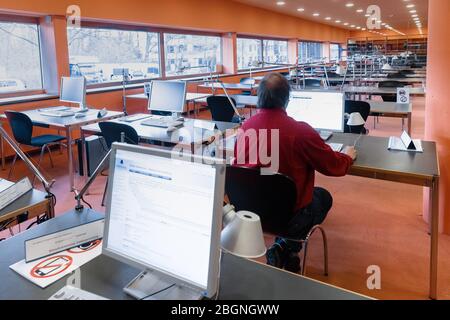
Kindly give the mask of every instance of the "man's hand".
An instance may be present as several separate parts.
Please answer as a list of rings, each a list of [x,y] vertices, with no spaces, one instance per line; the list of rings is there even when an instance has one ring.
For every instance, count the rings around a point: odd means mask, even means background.
[[[343,153],[347,155],[352,158],[353,161],[355,161],[357,157],[357,152],[355,148],[356,147],[352,147],[348,146],[347,147],[346,146],[342,152]]]

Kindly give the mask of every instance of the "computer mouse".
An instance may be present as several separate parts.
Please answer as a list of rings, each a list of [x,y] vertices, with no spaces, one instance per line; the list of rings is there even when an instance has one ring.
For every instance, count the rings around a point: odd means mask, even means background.
[[[86,114],[84,113],[76,113],[75,116],[75,118],[81,118],[86,117]]]

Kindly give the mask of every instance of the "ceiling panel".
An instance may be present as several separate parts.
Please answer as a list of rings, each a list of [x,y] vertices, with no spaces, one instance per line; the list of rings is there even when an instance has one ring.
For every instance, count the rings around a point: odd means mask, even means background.
[[[352,30],[367,28],[367,18],[365,15],[370,5],[377,5],[381,10],[381,22],[397,30],[402,30],[415,28],[419,31],[413,19],[412,15],[417,14],[424,28],[427,28],[428,8],[428,0],[325,0],[234,0],[236,1],[254,6],[295,16],[314,21]],[[414,7],[408,9],[406,5],[413,5]],[[410,13],[409,10],[416,10],[416,13]],[[283,2],[283,5],[277,5],[278,2]],[[386,26],[381,27],[387,31]],[[353,6],[346,6],[349,4],[353,4]],[[321,14],[315,16],[312,14]]]

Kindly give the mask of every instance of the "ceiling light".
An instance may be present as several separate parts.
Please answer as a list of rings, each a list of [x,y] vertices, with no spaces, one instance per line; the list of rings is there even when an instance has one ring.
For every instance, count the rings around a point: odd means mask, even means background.
[[[350,7],[349,8],[354,6],[354,4],[352,3],[348,3],[347,2],[346,7]]]
[[[282,6],[286,4],[284,1],[279,1],[276,3],[278,6]]]

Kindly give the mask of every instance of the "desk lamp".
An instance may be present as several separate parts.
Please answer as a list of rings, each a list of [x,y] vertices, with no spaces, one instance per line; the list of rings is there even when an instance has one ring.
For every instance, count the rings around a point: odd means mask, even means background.
[[[346,116],[348,117],[347,124],[350,128],[350,133],[352,133],[352,127],[362,126],[366,123],[359,112],[355,112],[348,115],[347,113]]]
[[[390,64],[386,63],[385,63],[382,68],[382,70],[386,71],[387,70],[393,70],[392,66]]]
[[[224,226],[221,236],[221,245],[224,251],[243,258],[252,259],[261,257],[266,254],[266,250],[260,217],[252,212],[244,211],[240,211],[236,213],[233,206],[228,204],[224,208],[223,222]]]

